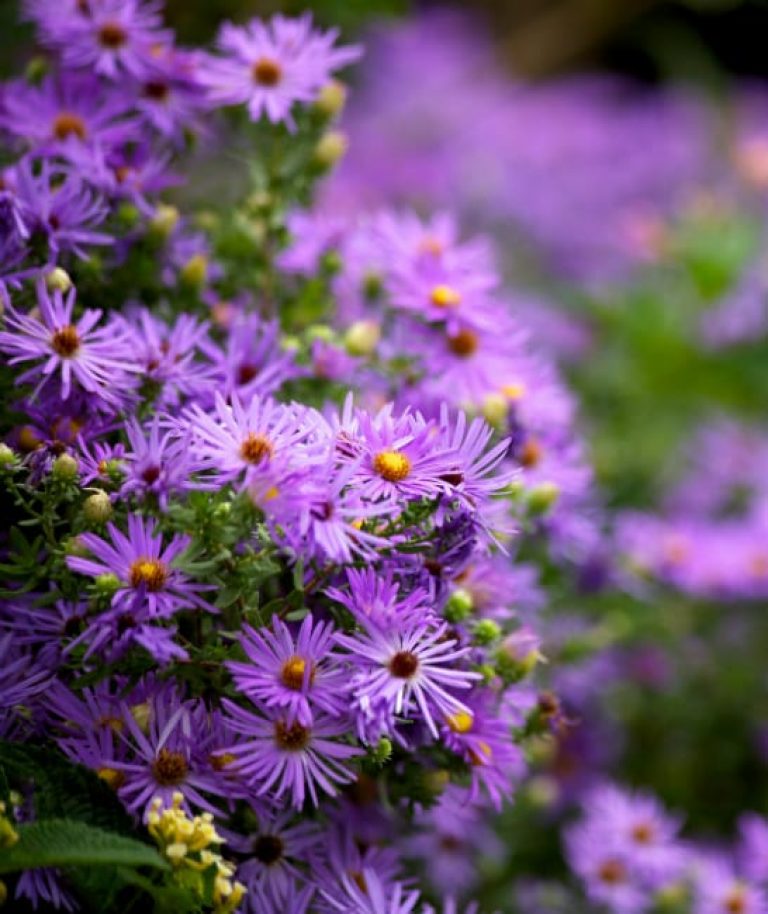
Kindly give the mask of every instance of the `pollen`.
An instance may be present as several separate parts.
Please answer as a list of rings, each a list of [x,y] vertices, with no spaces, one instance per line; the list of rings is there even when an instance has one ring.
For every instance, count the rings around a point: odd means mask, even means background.
[[[390,660],[388,666],[389,671],[394,677],[404,679],[410,679],[415,675],[419,668],[419,660],[417,656],[411,652],[407,651],[400,651],[393,655]]]
[[[261,435],[250,433],[242,443],[240,449],[240,455],[244,461],[252,465],[256,465],[268,459],[272,456],[274,449],[272,443],[265,437]]]
[[[183,783],[189,771],[187,762],[183,754],[179,752],[164,748],[159,751],[152,764],[152,773],[156,782],[161,786],[173,786]]]
[[[405,453],[393,450],[391,451],[382,451],[376,454],[373,461],[373,467],[376,473],[388,482],[399,482],[407,478],[411,470],[411,462]]]
[[[302,689],[307,665],[305,659],[297,655],[292,655],[282,666],[280,676],[281,681],[283,685],[290,689],[298,691]],[[309,681],[311,685],[315,674],[314,665],[310,664],[310,670]]]
[[[477,351],[479,344],[479,340],[476,334],[472,331],[467,329],[463,329],[456,334],[448,337],[448,347],[451,352],[460,357],[465,358],[471,356]]]
[[[465,711],[460,711],[455,714],[446,716],[446,722],[450,730],[459,734],[465,734],[471,731],[474,721],[473,715],[469,712]]]
[[[98,32],[98,40],[103,47],[110,49],[115,50],[125,45],[128,39],[128,35],[124,27],[118,22],[105,22],[100,28]]]
[[[601,881],[608,885],[614,885],[623,883],[626,879],[627,875],[626,870],[622,862],[614,858],[609,858],[602,863],[598,870],[598,876]]]
[[[76,327],[70,324],[63,327],[55,331],[51,338],[51,346],[56,353],[63,358],[70,358],[74,356],[80,348],[81,342]]]
[[[167,581],[168,575],[168,570],[165,564],[159,560],[145,557],[141,557],[133,562],[130,567],[130,583],[133,588],[137,588],[143,584],[149,592],[157,592],[163,589]]]
[[[438,284],[431,289],[430,297],[430,301],[433,306],[444,309],[457,307],[461,302],[461,296],[459,292],[450,286],[443,284]]]
[[[253,64],[251,72],[254,82],[263,87],[274,87],[281,81],[283,73],[282,68],[276,60],[268,57],[262,57]]]
[[[71,112],[62,112],[54,119],[52,132],[55,138],[59,140],[65,140],[72,135],[83,141],[86,137],[87,131],[85,123],[82,117]]]
[[[311,733],[310,729],[297,723],[289,725],[282,721],[276,721],[274,732],[275,743],[279,749],[292,752],[297,752],[303,750],[309,744]]]
[[[111,789],[116,791],[122,787],[126,779],[124,772],[108,767],[101,767],[96,770],[97,776],[108,785]]]

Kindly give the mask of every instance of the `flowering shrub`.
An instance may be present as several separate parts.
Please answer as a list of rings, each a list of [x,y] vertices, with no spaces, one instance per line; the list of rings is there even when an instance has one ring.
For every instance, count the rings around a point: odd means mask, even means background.
[[[453,910],[467,879],[447,869],[442,879],[447,898],[423,897],[405,862],[443,867],[435,841],[442,828],[486,829],[486,813],[510,797],[526,768],[522,744],[558,722],[558,703],[526,682],[541,654],[530,614],[541,601],[533,557],[549,568],[587,554],[599,537],[589,472],[574,425],[573,400],[506,304],[492,253],[484,239],[464,240],[453,218],[382,209],[350,219],[312,213],[313,185],[343,152],[344,138],[332,127],[346,91],[332,75],[361,54],[303,17],[223,26],[213,53],[177,48],[156,3],[142,0],[30,0],[23,6],[47,55],[1,89],[0,124],[10,160],[0,175],[3,423],[0,460],[5,524],[0,612],[0,779],[3,891],[18,904],[100,910],[394,912]],[[199,206],[167,196],[189,173],[201,177],[223,158],[233,169]]]

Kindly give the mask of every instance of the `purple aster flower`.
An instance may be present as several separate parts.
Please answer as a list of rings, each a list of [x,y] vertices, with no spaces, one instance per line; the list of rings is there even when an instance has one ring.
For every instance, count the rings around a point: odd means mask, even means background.
[[[313,709],[319,709],[337,717],[344,712],[346,703],[344,693],[347,673],[339,667],[339,657],[333,653],[334,628],[331,623],[315,622],[311,614],[305,617],[296,635],[276,616],[271,623],[272,632],[266,628],[257,630],[245,625],[240,642],[249,660],[245,663],[232,661],[227,664],[238,689],[254,703],[281,710],[286,716],[286,722],[311,726],[313,719]]]
[[[34,709],[38,701],[50,686],[55,674],[27,649],[17,643],[15,633],[11,631],[0,637],[0,664],[3,670],[3,688],[0,697],[0,734],[9,738],[19,726],[26,727],[25,712]]]
[[[0,333],[0,349],[10,356],[8,364],[33,361],[42,363],[17,376],[16,383],[20,385],[37,379],[36,396],[48,379],[58,373],[60,379],[60,397],[66,400],[76,384],[112,407],[119,405],[130,383],[128,373],[134,371],[126,336],[114,322],[99,328],[95,327],[103,312],[88,308],[75,323],[73,316],[76,292],[73,287],[65,296],[59,290],[49,293],[42,278],[36,286],[40,318],[22,314],[9,305],[4,316],[6,330]]]
[[[731,914],[735,911],[739,914],[766,914],[768,910],[768,897],[762,888],[739,877],[725,862],[716,860],[712,861],[705,860],[698,865],[695,873],[694,900],[692,914]]]
[[[163,544],[162,534],[155,532],[156,523],[154,519],[144,519],[137,515],[129,515],[127,537],[111,522],[106,525],[111,543],[92,533],[81,534],[80,543],[94,557],[67,556],[67,564],[71,570],[96,578],[105,575],[115,575],[120,584],[112,599],[112,608],[121,611],[128,611],[145,606],[151,617],[160,618],[170,616],[183,609],[196,608],[214,612],[214,608],[199,596],[200,591],[210,590],[211,586],[192,582],[174,564],[191,542],[190,536],[175,535],[167,545]]]
[[[422,622],[405,623],[397,627],[381,628],[359,612],[356,617],[363,630],[350,635],[336,634],[336,641],[348,651],[355,669],[350,678],[350,691],[355,705],[363,717],[379,713],[382,708],[389,714],[420,717],[434,736],[439,737],[434,715],[441,717],[469,713],[469,709],[448,690],[467,690],[480,675],[459,667],[456,661],[466,660],[469,648],[458,648],[456,640],[446,637],[447,625]]]
[[[163,510],[167,509],[169,496],[195,488],[202,488],[199,482],[192,480],[192,473],[200,468],[189,450],[189,436],[181,435],[176,427],[164,428],[161,418],[156,414],[150,424],[144,429],[134,417],[126,421],[125,428],[130,447],[120,458],[125,479],[120,489],[120,495],[124,498],[134,493],[140,501],[150,495],[155,497]]]
[[[416,623],[433,614],[429,592],[417,587],[407,591],[392,575],[392,571],[368,568],[359,569],[349,568],[346,572],[345,588],[339,587],[327,587],[324,591],[325,595],[346,607],[356,619],[361,618],[369,619],[382,629],[404,623]]]
[[[218,392],[213,415],[207,413],[194,403],[184,415],[192,437],[191,448],[207,470],[211,471],[213,480],[222,485],[240,478],[247,486],[262,478],[272,487],[279,488],[294,466],[316,463],[321,455],[317,440],[318,418],[314,410],[295,404],[283,405],[269,398],[254,397],[245,405],[234,394],[229,405]]]
[[[176,406],[184,399],[196,396],[210,381],[209,367],[195,359],[207,338],[208,324],[197,320],[189,314],[181,314],[171,327],[154,315],[145,307],[125,317],[121,316],[116,319],[122,322],[130,339],[135,361],[152,387],[157,386],[159,390],[157,401],[159,405]]]
[[[47,241],[49,261],[55,261],[60,252],[71,252],[84,260],[87,256],[86,246],[112,245],[112,236],[93,230],[109,215],[106,203],[86,182],[81,174],[74,170],[51,164],[49,160],[43,160],[38,170],[30,157],[26,157],[5,172],[2,178],[8,188],[17,196],[32,234],[38,234]]]
[[[753,813],[749,813],[742,816],[739,822],[739,844],[737,854],[739,869],[750,881],[763,884],[768,883],[768,821],[760,815]]]
[[[234,320],[229,328],[224,349],[209,343],[203,344],[203,350],[212,363],[212,372],[215,377],[215,389],[220,391],[226,400],[235,394],[243,404],[255,396],[263,397],[273,394],[285,381],[298,373],[293,353],[280,348],[280,329],[277,321],[265,322],[259,315],[245,314]]]
[[[294,811],[279,811],[266,807],[256,807],[257,826],[246,835],[227,834],[227,845],[248,858],[238,866],[238,879],[246,884],[250,893],[259,890],[268,898],[276,903],[288,901],[292,888],[305,882],[302,866],[321,850],[327,840],[317,823],[297,820]],[[282,910],[294,910],[283,906]]]
[[[320,32],[313,29],[311,18],[308,14],[295,20],[277,14],[268,23],[255,19],[242,28],[226,22],[219,32],[218,45],[223,57],[211,59],[205,76],[211,100],[217,104],[234,105],[247,104],[251,119],[258,120],[265,115],[273,123],[284,121],[290,128],[294,125],[291,110],[296,103],[306,104],[313,100],[334,71],[357,59],[361,53],[357,47],[333,47],[339,32],[335,30]]]
[[[13,136],[21,138],[38,153],[60,154],[67,158],[67,151],[74,143],[111,147],[117,144],[137,139],[136,121],[125,120],[131,109],[131,98],[123,93],[105,92],[101,84],[90,74],[66,73],[57,77],[49,76],[40,85],[33,85],[25,81],[7,85],[0,104],[0,127]]]
[[[39,3],[31,5],[31,11],[37,20],[42,44],[58,51],[65,66],[72,69],[85,69],[112,80],[123,78],[143,79],[151,76],[155,68],[156,48],[168,45],[171,34],[161,28],[160,4],[152,0],[90,0],[87,4],[74,4],[74,8],[68,15]]]
[[[311,275],[319,270],[321,258],[331,251],[340,247],[348,228],[347,221],[336,216],[298,210],[290,213],[287,218],[287,228],[291,238],[289,245],[278,255],[277,262],[281,269],[289,273],[296,273],[304,275]]]
[[[49,904],[57,910],[74,911],[78,910],[79,906],[74,895],[62,884],[63,874],[56,868],[45,867],[25,870],[20,876],[16,885],[14,897],[18,899],[25,899],[36,911],[40,903]]]
[[[413,914],[420,899],[419,891],[407,888],[402,882],[384,883],[378,873],[370,867],[366,867],[358,874],[341,873],[338,877],[339,886],[332,889],[321,887],[319,892],[325,902],[318,910],[328,914],[335,912],[354,912],[354,914]]]
[[[168,46],[153,48],[152,71],[141,81],[135,106],[149,124],[163,136],[179,143],[185,133],[201,129],[200,115],[209,107],[200,77],[202,60],[200,54]]]
[[[294,722],[290,725],[282,715],[265,717],[251,713],[228,699],[222,699],[232,729],[245,739],[226,750],[236,758],[239,775],[261,796],[266,796],[276,801],[289,797],[294,808],[302,807],[308,795],[314,806],[318,805],[320,792],[335,796],[339,785],[353,781],[356,774],[344,762],[360,754],[360,750],[336,739],[348,733],[348,722],[345,718],[333,719],[322,713],[315,715],[311,727]]]

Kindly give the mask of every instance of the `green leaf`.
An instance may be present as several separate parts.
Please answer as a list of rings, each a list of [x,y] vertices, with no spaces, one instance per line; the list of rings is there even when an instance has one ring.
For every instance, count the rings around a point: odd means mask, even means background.
[[[158,868],[167,868],[168,864],[153,847],[136,840],[73,820],[50,819],[17,826],[19,840],[16,844],[0,853],[0,874],[43,867],[67,867],[116,865],[132,867],[148,866]]]

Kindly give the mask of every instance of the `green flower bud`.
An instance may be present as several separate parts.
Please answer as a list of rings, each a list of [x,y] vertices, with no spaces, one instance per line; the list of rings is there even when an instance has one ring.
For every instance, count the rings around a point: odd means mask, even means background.
[[[348,140],[346,135],[340,131],[329,131],[320,138],[315,147],[313,154],[313,159],[316,165],[324,170],[328,170],[338,163],[345,154],[348,147]]]
[[[164,204],[159,204],[156,208],[154,213],[149,223],[149,235],[157,240],[164,241],[173,233],[180,219],[180,214],[178,210],[175,206]]]
[[[54,461],[51,472],[53,477],[59,480],[66,481],[72,481],[77,478],[78,470],[78,462],[76,458],[66,452],[59,455]]]
[[[185,263],[180,272],[180,279],[183,284],[189,287],[196,288],[200,288],[205,284],[208,273],[208,257],[201,253],[193,256]]]
[[[0,468],[13,466],[17,461],[17,457],[14,451],[5,443],[0,443]]]
[[[329,120],[337,117],[343,109],[345,105],[347,96],[347,89],[345,85],[338,80],[332,79],[322,87],[314,104],[315,109],[323,116]]]
[[[62,267],[55,267],[45,275],[45,284],[47,289],[52,292],[57,290],[63,293],[67,292],[71,289],[73,284],[70,276]]]
[[[118,577],[113,573],[105,573],[97,576],[94,582],[97,593],[101,595],[110,597],[121,587],[121,583]]]
[[[316,324],[308,327],[306,331],[307,338],[311,341],[316,340],[321,340],[327,342],[334,342],[336,337],[333,329],[327,325],[321,324]]]
[[[78,556],[83,557],[89,554],[87,549],[78,536],[70,536],[63,541],[63,547],[66,554],[72,556]]]
[[[472,632],[475,642],[481,645],[488,645],[498,640],[501,634],[501,628],[494,620],[488,619],[483,619],[478,621],[473,625]]]
[[[369,356],[375,352],[381,337],[381,327],[376,321],[364,320],[353,323],[347,330],[344,337],[344,344],[348,354],[356,356]]]
[[[557,501],[560,493],[560,489],[555,483],[549,482],[542,482],[528,491],[527,496],[527,504],[529,512],[533,515],[541,515],[547,513],[554,505]]]
[[[509,405],[507,398],[502,394],[491,394],[486,397],[482,405],[482,413],[485,419],[492,425],[497,428],[502,426],[508,417]]]
[[[535,807],[546,809],[551,807],[557,801],[559,794],[559,788],[557,783],[554,778],[544,775],[539,775],[531,778],[528,783],[526,792],[529,800]]]
[[[371,752],[372,757],[376,764],[381,765],[385,764],[391,756],[393,747],[391,740],[385,737],[381,737],[376,745]]]
[[[140,212],[136,206],[127,202],[122,202],[118,208],[117,212],[117,216],[121,224],[127,228],[132,228],[137,225],[141,217]]]
[[[99,490],[88,497],[83,504],[83,514],[88,522],[94,524],[100,524],[106,522],[112,515],[113,511],[111,502],[107,493],[103,490]]]
[[[452,593],[448,600],[443,613],[446,619],[453,623],[461,622],[471,615],[474,609],[474,602],[471,593],[463,588],[459,588]]]

